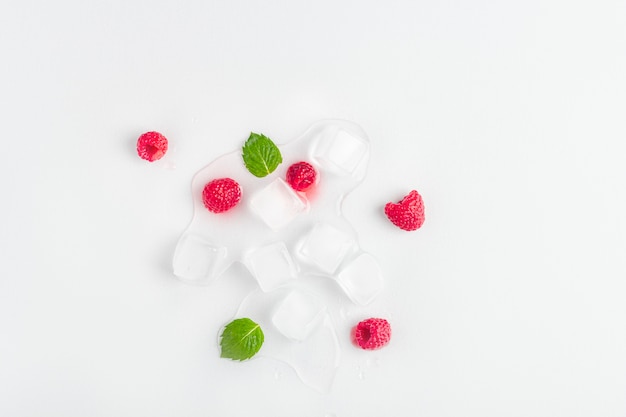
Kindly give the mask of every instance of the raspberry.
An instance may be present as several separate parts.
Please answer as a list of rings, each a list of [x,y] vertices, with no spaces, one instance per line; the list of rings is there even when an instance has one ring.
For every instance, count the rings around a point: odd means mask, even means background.
[[[380,318],[370,318],[363,321],[359,322],[354,331],[354,339],[358,346],[365,350],[375,350],[383,347],[389,343],[391,336],[391,328],[389,323],[387,320]]]
[[[424,206],[422,198],[417,191],[413,190],[398,203],[386,203],[384,210],[386,215],[391,222],[402,230],[411,231],[416,230],[421,227],[425,219]]]
[[[316,179],[317,174],[314,168],[310,163],[302,161],[291,165],[287,170],[286,179],[292,188],[297,191],[304,191],[314,184]]]
[[[241,198],[241,190],[239,184],[231,178],[219,178],[211,181],[205,185],[202,195],[204,206],[210,211],[216,213],[221,213],[229,210],[238,204]]]
[[[152,131],[141,134],[137,141],[137,153],[141,158],[150,162],[153,162],[162,158],[168,150],[168,141],[163,135],[157,132]]]

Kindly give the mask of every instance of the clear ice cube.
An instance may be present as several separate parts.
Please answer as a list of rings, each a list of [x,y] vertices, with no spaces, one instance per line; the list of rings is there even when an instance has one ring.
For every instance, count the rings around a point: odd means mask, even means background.
[[[263,291],[270,291],[284,284],[296,276],[297,272],[296,267],[286,246],[283,242],[277,242],[254,249],[246,255],[245,262],[252,274],[256,279]]]
[[[299,249],[299,255],[307,262],[314,264],[322,271],[332,275],[341,263],[348,252],[355,246],[356,242],[352,236],[328,224],[323,224],[317,223],[305,238]]]
[[[372,302],[383,289],[383,279],[381,270],[375,258],[371,255],[367,253],[363,253],[339,272],[336,279],[345,292],[352,301],[359,305],[366,305]]]
[[[345,174],[352,174],[367,155],[369,143],[362,138],[340,128],[341,129],[329,131],[322,135],[313,154],[315,159],[323,166]]]
[[[272,322],[277,329],[285,336],[296,341],[304,341],[320,322],[326,310],[325,306],[319,298],[312,294],[299,290],[292,290],[284,299],[277,308],[272,318]]]
[[[253,195],[250,201],[250,206],[254,213],[260,217],[271,229],[279,229],[285,226],[293,220],[297,215],[306,210],[306,204],[298,194],[284,181],[279,177],[264,188]]]
[[[173,259],[173,270],[175,275],[186,281],[201,283],[206,283],[211,281],[221,274],[226,268],[227,248],[216,246],[196,235],[192,234],[187,234],[182,236],[177,245]]]

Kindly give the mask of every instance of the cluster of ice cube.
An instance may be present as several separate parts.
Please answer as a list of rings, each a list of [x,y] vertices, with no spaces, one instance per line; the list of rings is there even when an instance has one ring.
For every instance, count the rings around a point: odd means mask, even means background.
[[[222,156],[196,174],[192,182],[194,218],[178,242],[173,261],[174,273],[181,279],[188,282],[208,284],[214,281],[234,262],[242,262],[258,282],[260,291],[252,296],[263,300],[248,304],[255,308],[242,306],[238,314],[247,316],[260,323],[265,332],[276,332],[276,338],[266,336],[266,343],[261,353],[290,363],[304,382],[321,390],[327,388],[338,364],[339,344],[328,301],[334,289],[340,289],[344,301],[360,306],[372,303],[383,288],[383,276],[375,258],[359,247],[355,231],[341,213],[341,200],[364,179],[369,157],[369,141],[361,128],[352,123],[341,121],[328,121],[315,124],[297,140],[278,145],[284,162],[271,174],[263,178],[254,177],[243,165],[239,151]],[[238,206],[226,213],[216,214],[206,211],[201,200],[201,188],[211,179],[229,177],[239,182],[242,192],[242,200]],[[315,167],[318,175],[318,183],[308,192],[295,192],[284,179],[287,168],[298,161],[307,161]],[[321,280],[332,283],[331,287],[310,285]],[[264,304],[265,310],[257,309]]]

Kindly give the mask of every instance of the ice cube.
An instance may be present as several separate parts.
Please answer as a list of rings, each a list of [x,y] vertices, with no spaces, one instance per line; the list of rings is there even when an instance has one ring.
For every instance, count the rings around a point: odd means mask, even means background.
[[[351,174],[355,171],[368,152],[368,142],[362,138],[351,133],[344,129],[339,129],[335,131],[326,132],[320,139],[313,153],[314,158],[323,166],[337,172]]]
[[[226,261],[227,253],[227,249],[212,244],[198,235],[190,234],[183,235],[177,245],[173,259],[173,270],[175,275],[184,280],[193,282],[204,283],[211,281],[221,274],[227,267]]]
[[[250,205],[254,213],[260,217],[271,229],[279,229],[285,226],[308,207],[298,194],[284,181],[280,178],[277,178],[267,186],[252,196],[250,201]]]
[[[361,305],[366,305],[372,302],[382,290],[383,286],[383,282],[382,273],[378,264],[374,257],[367,253],[363,253],[339,272],[336,279],[350,299],[355,303]]]
[[[315,265],[323,272],[330,274],[334,273],[337,268],[341,263],[348,252],[353,249],[356,243],[352,236],[328,224],[323,224],[317,223],[305,238],[299,249],[299,255],[306,261]]]
[[[278,307],[272,318],[273,324],[282,334],[291,339],[298,341],[303,341],[314,330],[321,320],[324,314],[326,307],[318,297],[310,293],[299,290],[292,290],[284,299]]]
[[[302,300],[287,298],[294,289],[281,288],[274,291],[266,292],[258,289],[244,299],[235,316],[254,318],[262,328],[265,335],[265,341],[260,354],[266,358],[271,358],[288,364],[292,366],[299,378],[307,385],[322,393],[327,393],[331,387],[333,379],[340,362],[340,346],[334,324],[329,313],[329,309],[324,306],[319,318],[314,314],[313,326],[305,326],[310,328],[309,332],[304,340],[296,341],[292,338],[286,337],[272,322],[273,316],[279,312],[278,307],[284,302],[292,301],[294,305],[284,305],[287,318],[303,306]],[[284,323],[285,319],[276,315],[276,323],[281,324],[286,333],[290,334],[288,329],[296,327],[298,333],[302,331],[299,323]],[[299,289],[296,291],[304,291],[304,298],[308,301],[307,294],[322,300],[320,293]],[[300,334],[296,334],[296,338],[305,338]],[[302,321],[307,322],[307,318]]]
[[[283,242],[276,242],[265,246],[257,248],[250,252],[246,257],[245,262],[251,272],[258,282],[263,291],[269,291],[274,289],[285,283],[296,276],[297,270],[286,246]]]

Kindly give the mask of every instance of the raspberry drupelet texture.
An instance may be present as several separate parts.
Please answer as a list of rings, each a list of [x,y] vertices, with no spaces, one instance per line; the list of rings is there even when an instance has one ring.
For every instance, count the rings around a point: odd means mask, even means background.
[[[391,328],[389,323],[387,320],[380,318],[370,318],[358,323],[354,332],[354,338],[357,345],[365,350],[375,350],[383,347],[389,343],[391,336]]]
[[[229,210],[236,206],[240,200],[242,194],[239,184],[234,180],[230,178],[219,178],[211,181],[205,185],[202,195],[204,206],[210,211],[214,213],[221,213]]]
[[[316,181],[317,174],[313,166],[307,162],[302,161],[293,164],[289,167],[286,176],[287,183],[296,191],[305,191],[311,187]]]
[[[384,210],[386,215],[391,222],[402,230],[413,231],[419,229],[423,224],[425,219],[424,206],[422,198],[416,190],[413,190],[399,202],[395,203],[390,202],[386,204]]]
[[[150,162],[153,162],[162,158],[168,150],[168,140],[160,133],[153,131],[152,131],[141,134],[137,141],[137,153],[141,158]]]

